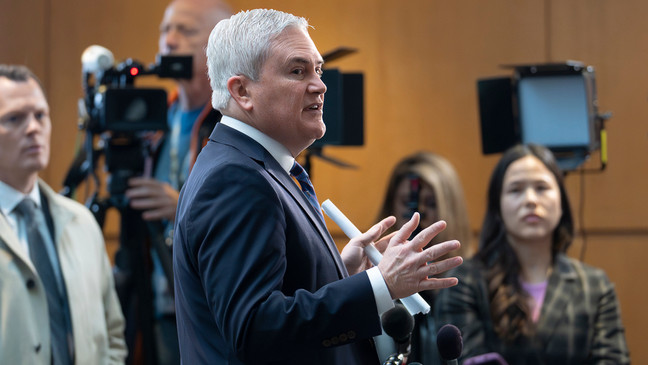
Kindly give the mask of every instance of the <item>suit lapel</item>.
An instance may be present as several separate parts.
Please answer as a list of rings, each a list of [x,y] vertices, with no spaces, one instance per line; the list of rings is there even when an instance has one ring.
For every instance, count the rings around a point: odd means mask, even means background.
[[[303,213],[308,217],[316,231],[318,232],[327,248],[337,268],[340,277],[347,277],[348,273],[333,239],[330,235],[324,222],[317,215],[312,206],[297,185],[288,174],[270,154],[267,150],[251,138],[225,125],[218,123],[214,129],[210,138],[217,143],[222,143],[230,146],[240,151],[249,157],[261,164],[267,172],[295,201],[300,207]]]
[[[61,236],[64,231],[65,225],[69,222],[72,217],[72,213],[60,207],[55,201],[58,197],[58,194],[52,190],[49,186],[39,179],[38,182],[40,191],[48,200],[51,216],[54,226],[54,231],[56,235],[54,239],[55,246],[61,244]],[[4,215],[0,214],[0,242],[4,242],[10,251],[35,273],[36,270],[31,261],[28,254],[24,248],[20,243],[17,235],[9,224]],[[58,249],[59,255],[61,255],[61,250]]]
[[[270,155],[265,165],[268,172],[292,197],[299,205],[303,213],[307,215],[309,219],[319,233],[337,267],[339,275],[343,277],[349,276],[347,272],[335,243],[322,220],[317,214],[310,203],[297,185],[292,179],[279,165]]]
[[[537,328],[537,333],[536,338],[541,342],[543,349],[548,344],[558,328],[566,321],[565,317],[569,315],[566,310],[568,304],[583,300],[583,294],[577,284],[577,275],[567,259],[564,255],[558,255],[554,271],[549,280],[540,318]]]
[[[5,215],[0,214],[0,241],[4,243],[11,252],[18,258],[27,266],[29,267],[32,272],[36,272],[36,271],[24,248],[21,244],[15,231],[13,230],[4,216]]]

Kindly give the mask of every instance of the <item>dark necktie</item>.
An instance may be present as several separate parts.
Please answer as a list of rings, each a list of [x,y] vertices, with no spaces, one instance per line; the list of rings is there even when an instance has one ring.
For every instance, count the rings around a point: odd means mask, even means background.
[[[316,196],[314,188],[308,175],[301,165],[295,161],[289,173],[298,181],[302,191],[305,195],[312,206],[314,207],[322,221],[324,221],[324,218]]]
[[[52,364],[56,365],[71,364],[73,342],[71,329],[68,321],[69,315],[67,311],[66,301],[57,283],[54,270],[47,251],[44,240],[37,226],[35,216],[35,204],[31,199],[26,198],[17,205],[15,210],[22,218],[26,224],[26,234],[29,247],[30,257],[45,288],[49,313],[52,351]]]

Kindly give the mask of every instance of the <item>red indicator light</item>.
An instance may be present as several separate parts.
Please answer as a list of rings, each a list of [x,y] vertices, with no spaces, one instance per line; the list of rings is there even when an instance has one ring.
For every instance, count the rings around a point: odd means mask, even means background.
[[[138,68],[134,67],[133,66],[130,70],[130,74],[133,76],[136,76],[139,72]]]

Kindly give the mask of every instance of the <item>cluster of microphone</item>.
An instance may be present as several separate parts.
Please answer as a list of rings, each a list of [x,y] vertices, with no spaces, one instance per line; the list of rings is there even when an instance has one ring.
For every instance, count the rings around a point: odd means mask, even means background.
[[[383,363],[383,365],[424,365],[417,362],[406,362],[411,350],[411,337],[414,326],[414,319],[404,306],[397,304],[395,307],[384,313],[381,317],[382,325],[385,333],[393,339],[397,347],[397,352],[389,356]],[[440,357],[448,365],[457,365],[463,350],[463,339],[461,335],[461,331],[455,326],[451,324],[446,324],[439,329],[436,339],[436,343]],[[464,359],[463,365],[508,365],[501,355],[493,352]]]
[[[407,311],[405,307],[397,303],[394,307],[384,313],[381,317],[382,326],[386,334],[390,336],[394,341],[397,347],[397,352],[389,356],[382,365],[405,365],[408,357],[411,351],[411,335],[414,328],[414,320],[412,315]],[[416,363],[410,363],[413,365]]]

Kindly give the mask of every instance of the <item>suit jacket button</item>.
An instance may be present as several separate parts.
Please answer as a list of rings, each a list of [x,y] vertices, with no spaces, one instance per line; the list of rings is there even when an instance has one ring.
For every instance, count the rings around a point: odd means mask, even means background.
[[[35,283],[34,279],[30,278],[29,277],[26,281],[26,287],[29,289],[33,289],[35,287]]]
[[[326,347],[330,347],[331,345],[331,341],[327,339],[328,340],[323,340],[322,343],[323,346]]]
[[[36,345],[34,349],[35,351],[35,353],[39,353],[41,349],[41,345],[40,343]]]
[[[340,341],[344,342],[348,341],[348,337],[347,334],[344,333],[339,336]]]
[[[331,337],[331,342],[333,345],[337,345],[339,342],[339,338],[337,337],[333,337],[332,339]]]
[[[356,334],[353,330],[347,332],[347,335],[349,339],[354,339],[356,338]]]

